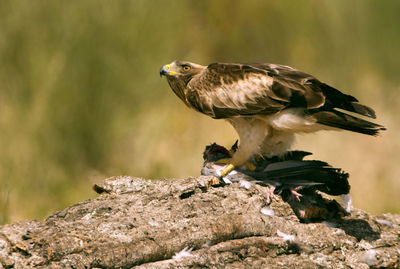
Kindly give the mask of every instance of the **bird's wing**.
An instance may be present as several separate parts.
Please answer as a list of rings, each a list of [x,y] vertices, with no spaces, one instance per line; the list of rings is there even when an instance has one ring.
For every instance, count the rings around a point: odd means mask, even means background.
[[[214,63],[209,65],[205,70],[191,80],[187,87],[186,99],[197,110],[214,118],[227,118],[242,115],[271,114],[286,108],[295,108],[299,107],[313,112],[322,111],[330,111],[337,108],[375,118],[374,110],[366,106],[359,104],[357,99],[350,95],[345,94],[321,82],[312,76],[288,66],[272,64],[255,63],[249,64]]]
[[[306,78],[310,76],[290,68],[276,65],[264,64],[232,64],[216,63],[210,65],[201,73],[190,81],[188,85],[187,101],[199,111],[208,115],[214,118],[226,118],[241,115],[272,114],[288,107],[303,107],[307,109],[317,108],[324,105],[325,97],[320,89],[308,83]],[[284,74],[280,73],[280,69],[286,70]]]
[[[324,97],[323,103],[316,109],[311,105],[306,108],[313,110],[312,113],[318,111],[330,111],[334,109],[341,109],[343,110],[372,118],[376,118],[374,110],[367,106],[360,104],[355,97],[344,93],[326,84],[321,82],[311,75],[295,69],[289,66],[273,64],[256,63],[251,66],[261,69],[270,71],[276,75],[275,80],[288,80],[297,82],[313,92],[321,92]],[[311,99],[309,96],[307,100]]]
[[[237,170],[238,172],[255,179],[259,185],[267,184],[277,186],[284,188],[291,188],[301,186],[306,188],[313,186],[317,189],[325,193],[332,195],[348,194],[350,187],[348,180],[349,174],[339,169],[331,167],[325,162],[313,160],[309,161],[310,160],[304,161],[290,160],[288,161],[281,161],[271,164],[263,171]]]

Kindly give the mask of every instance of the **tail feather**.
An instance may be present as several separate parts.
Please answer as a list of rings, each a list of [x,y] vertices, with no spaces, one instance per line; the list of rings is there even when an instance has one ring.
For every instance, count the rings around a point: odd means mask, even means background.
[[[355,132],[374,136],[379,134],[380,130],[387,130],[383,126],[361,119],[339,111],[335,110],[329,111],[320,111],[311,115],[316,118],[317,122],[324,125],[338,128]],[[357,104],[361,107],[362,105]]]
[[[349,110],[349,111],[357,113],[361,115],[369,117],[374,119],[376,118],[376,114],[374,110],[371,108],[367,106],[354,102],[351,103],[353,110]]]
[[[320,87],[326,97],[326,102],[329,107],[342,109],[347,111],[356,113],[365,116],[372,118],[376,118],[375,111],[371,108],[367,106],[360,104],[356,98],[350,95],[342,93],[342,92],[326,84],[322,83]]]

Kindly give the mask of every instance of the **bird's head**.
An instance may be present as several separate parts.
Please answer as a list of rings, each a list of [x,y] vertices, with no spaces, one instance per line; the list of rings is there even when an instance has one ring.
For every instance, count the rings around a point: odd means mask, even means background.
[[[193,77],[202,72],[206,67],[196,64],[188,62],[180,61],[175,61],[171,63],[163,66],[160,70],[160,76],[165,76],[171,88],[174,92],[186,105],[190,107],[190,106],[186,98],[187,86]]]
[[[164,65],[160,70],[160,76],[166,76],[168,80],[169,79],[174,78],[181,79],[187,81],[191,79],[191,78],[205,69],[206,67],[201,65],[189,62],[183,61],[175,61],[171,63]]]

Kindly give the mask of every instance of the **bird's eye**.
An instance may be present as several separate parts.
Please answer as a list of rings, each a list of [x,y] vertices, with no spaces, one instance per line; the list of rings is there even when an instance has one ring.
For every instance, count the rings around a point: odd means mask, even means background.
[[[184,71],[188,71],[192,68],[188,65],[183,65],[182,67]]]

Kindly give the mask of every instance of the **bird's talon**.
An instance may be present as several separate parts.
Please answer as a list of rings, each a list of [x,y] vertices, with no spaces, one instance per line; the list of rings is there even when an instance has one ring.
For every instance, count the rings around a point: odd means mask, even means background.
[[[237,151],[238,147],[238,141],[237,139],[235,143],[234,143],[229,151],[230,156],[234,156],[232,155]]]
[[[290,190],[291,194],[293,195],[296,200],[300,202],[300,197],[302,196],[304,196],[296,191],[300,190],[302,187],[300,186],[295,188],[294,188]]]
[[[266,157],[261,154],[257,154],[255,158],[255,162],[257,163],[265,159],[265,158]]]
[[[235,167],[233,164],[229,164],[225,167],[224,168],[221,172],[220,175],[221,179],[222,178],[229,174]]]
[[[256,170],[256,165],[254,165],[254,164],[250,162],[246,162],[245,165],[246,166],[248,170],[252,171]]]
[[[271,203],[274,196],[275,196],[274,193],[274,192],[276,188],[275,186],[271,186],[266,195],[266,200],[267,204],[270,204]]]

